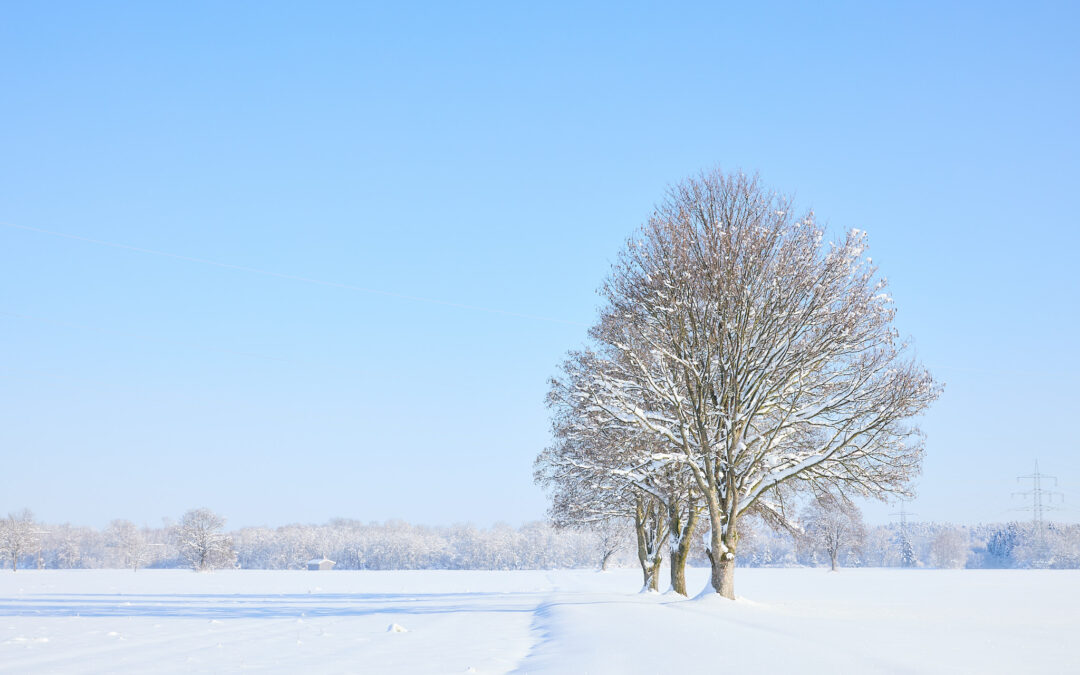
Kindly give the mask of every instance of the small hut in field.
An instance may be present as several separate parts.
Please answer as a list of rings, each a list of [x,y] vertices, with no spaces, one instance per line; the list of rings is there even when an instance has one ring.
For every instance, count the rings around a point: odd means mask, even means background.
[[[322,571],[331,570],[335,564],[335,562],[328,559],[325,556],[321,559],[312,559],[307,562],[307,569],[310,571]]]

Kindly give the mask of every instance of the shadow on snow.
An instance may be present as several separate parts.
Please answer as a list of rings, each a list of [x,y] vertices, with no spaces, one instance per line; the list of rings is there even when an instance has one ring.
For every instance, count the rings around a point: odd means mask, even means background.
[[[345,617],[381,614],[500,613],[530,613],[536,610],[537,595],[529,593],[486,593],[378,594],[96,594],[34,594],[16,598],[8,597],[0,598],[0,616],[73,617],[136,617],[210,619],[273,619],[305,617]]]

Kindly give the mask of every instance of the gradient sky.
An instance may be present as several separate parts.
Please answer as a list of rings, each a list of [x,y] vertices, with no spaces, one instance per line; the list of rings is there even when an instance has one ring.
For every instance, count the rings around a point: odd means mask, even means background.
[[[1039,467],[1059,477],[1067,501],[1059,519],[1080,520],[1080,442],[1077,438],[1080,312],[1075,199],[1080,181],[1080,14],[1076,4],[988,3],[627,4],[523,3],[403,5],[252,3],[6,3],[0,16],[0,512],[30,506],[42,520],[100,526],[117,516],[151,524],[204,504],[239,525],[402,518],[426,524],[520,522],[544,517],[546,500],[532,482],[532,460],[547,441],[546,382],[568,349],[579,346],[600,302],[595,292],[620,246],[674,181],[711,166],[759,172],[766,183],[811,208],[836,232],[856,226],[870,232],[871,254],[891,283],[901,332],[913,336],[919,356],[948,389],[924,420],[928,453],[912,510],[921,518],[973,523],[1024,517],[1015,476]],[[869,506],[868,520],[884,523],[895,506]]]

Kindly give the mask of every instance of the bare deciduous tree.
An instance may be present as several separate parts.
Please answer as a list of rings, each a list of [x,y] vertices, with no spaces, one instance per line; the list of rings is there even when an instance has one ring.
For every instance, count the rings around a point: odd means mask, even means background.
[[[958,528],[949,528],[943,530],[936,535],[931,543],[930,553],[934,564],[940,568],[963,568],[966,564],[970,548],[970,543],[966,532]]]
[[[781,486],[820,489],[837,487],[867,495],[906,494],[906,483],[918,471],[922,454],[921,434],[906,421],[923,411],[940,393],[929,373],[908,357],[892,326],[894,312],[883,281],[865,255],[866,235],[853,229],[840,243],[823,246],[824,232],[810,213],[796,218],[787,202],[763,190],[756,179],[713,172],[677,185],[642,230],[630,240],[602,291],[607,303],[591,334],[597,345],[592,372],[574,383],[577,395],[606,417],[601,424],[631,427],[663,442],[665,450],[651,454],[653,461],[677,464],[691,477],[707,509],[710,528],[711,583],[716,592],[733,599],[737,520],[749,511],[785,517],[775,491]]]
[[[829,558],[832,571],[837,571],[839,556],[843,553],[860,549],[866,536],[866,529],[857,506],[845,497],[826,492],[815,497],[805,510],[802,518],[803,532],[806,541],[812,549],[824,552]]]
[[[181,556],[195,571],[205,571],[232,565],[236,558],[232,540],[229,536],[223,533],[224,519],[206,508],[192,509],[185,514],[176,529],[177,545]]]
[[[625,518],[617,518],[613,517],[595,523],[588,529],[595,534],[595,544],[600,560],[600,571],[607,571],[610,564],[617,554],[626,547],[629,537],[628,527]]]
[[[33,514],[29,509],[25,509],[18,513],[9,513],[7,518],[0,522],[0,553],[7,557],[11,563],[12,571],[17,571],[20,557],[32,551],[37,547],[39,535]]]
[[[659,575],[663,557],[663,547],[668,535],[668,521],[665,505],[658,499],[646,493],[640,493],[635,496],[634,524],[636,536],[639,562],[642,569],[644,579],[642,591],[659,592]]]
[[[634,522],[639,560],[643,571],[645,590],[659,590],[658,573],[663,559],[665,542],[669,543],[671,584],[676,592],[686,595],[685,568],[701,508],[694,484],[667,461],[656,462],[652,457],[664,447],[653,435],[620,424],[605,424],[605,416],[580,394],[582,378],[591,378],[600,364],[591,353],[572,354],[564,365],[564,378],[552,380],[548,402],[554,413],[553,433],[556,443],[537,458],[536,480],[550,489],[553,502],[552,518],[586,521],[609,518],[629,518]]]
[[[105,533],[108,546],[112,547],[122,559],[124,567],[130,567],[133,571],[137,571],[140,565],[146,562],[149,552],[149,548],[142,534],[132,521],[117,518],[110,523]]]
[[[642,507],[641,501],[644,496],[635,490],[631,481],[623,477],[617,465],[604,465],[613,461],[611,456],[593,446],[557,432],[557,442],[537,457],[535,480],[548,490],[553,503],[549,511],[554,526],[562,528],[597,529],[603,531],[615,523],[629,521],[633,523],[639,561],[644,574],[643,589],[655,589],[658,583],[656,576],[660,563],[655,557],[656,546],[662,546],[665,533],[663,520],[649,519],[646,515],[653,513]],[[610,554],[605,552],[601,568],[605,567]]]
[[[80,565],[81,553],[78,541],[74,533],[67,533],[57,551],[57,562],[58,566],[64,569],[73,569]]]

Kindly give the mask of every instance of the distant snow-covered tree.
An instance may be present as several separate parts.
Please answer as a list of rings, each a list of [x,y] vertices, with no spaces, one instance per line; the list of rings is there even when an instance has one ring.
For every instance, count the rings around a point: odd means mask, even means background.
[[[79,566],[81,559],[81,552],[78,538],[72,533],[64,538],[57,552],[57,557],[58,565],[64,569],[73,569]]]
[[[896,533],[897,541],[897,545],[899,549],[901,565],[905,567],[914,567],[918,566],[919,561],[911,538],[907,530],[902,528]]]
[[[1003,526],[996,527],[990,536],[987,545],[987,552],[995,562],[995,566],[1008,567],[1015,565],[1013,554],[1015,549],[1022,544],[1023,534],[1018,523],[1011,522]]]
[[[618,553],[627,547],[630,534],[626,520],[621,518],[608,518],[593,525],[588,529],[595,534],[595,542],[600,571],[607,571],[609,566]]]
[[[899,565],[899,553],[891,530],[884,527],[874,527],[869,530],[866,537],[864,548],[864,559],[867,565],[881,567],[891,567]]]
[[[965,531],[954,527],[948,527],[939,531],[932,541],[931,546],[931,553],[932,563],[938,568],[963,568],[966,564],[971,549],[968,535]]]
[[[17,571],[20,558],[24,555],[36,549],[38,542],[39,532],[32,513],[28,508],[16,513],[9,513],[7,518],[0,522],[0,553],[6,557],[10,563],[13,571]]]
[[[225,522],[223,518],[206,508],[192,509],[185,513],[176,529],[177,547],[181,557],[196,571],[205,571],[232,565],[236,558],[232,538],[222,532]]]
[[[1054,567],[1061,569],[1074,569],[1080,566],[1080,525],[1076,524],[1051,527],[1053,538],[1051,544]]]
[[[321,550],[316,541],[316,532],[314,528],[293,524],[276,529],[276,535],[279,544],[280,558],[278,566],[282,569],[288,569],[301,570],[306,568],[306,562],[315,557],[325,555],[326,551]]]
[[[108,546],[112,548],[121,559],[123,565],[135,571],[148,560],[149,548],[141,532],[132,521],[121,519],[117,519],[110,522],[105,534]]]
[[[860,511],[856,505],[844,496],[830,493],[822,493],[815,497],[803,512],[802,521],[803,531],[810,547],[827,555],[833,571],[837,570],[840,556],[861,548],[864,542],[866,531]]]

